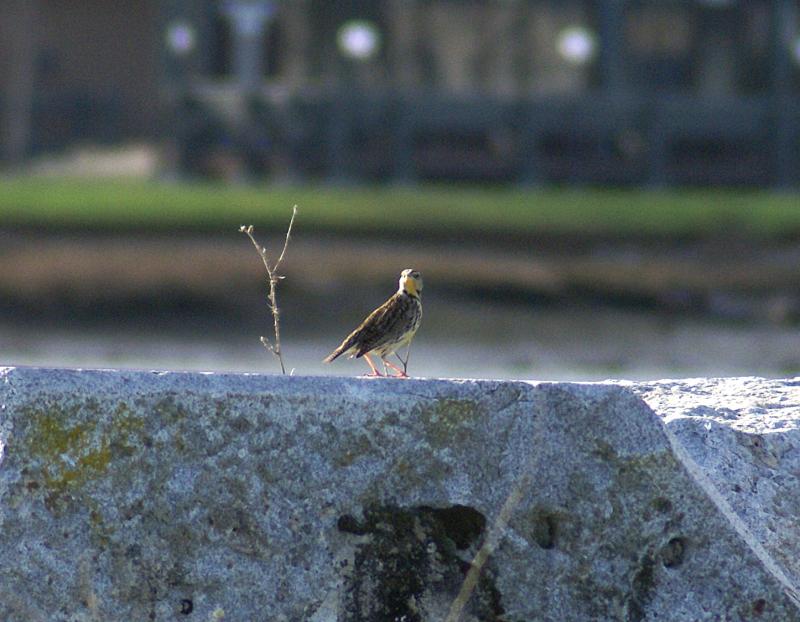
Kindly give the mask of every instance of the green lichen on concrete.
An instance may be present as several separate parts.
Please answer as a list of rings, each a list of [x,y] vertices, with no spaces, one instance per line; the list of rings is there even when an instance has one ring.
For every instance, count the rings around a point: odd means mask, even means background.
[[[647,475],[651,473],[669,472],[673,469],[679,468],[679,464],[672,453],[666,451],[632,456],[620,456],[607,443],[597,440],[593,454],[612,467],[612,476],[614,480],[614,485],[626,490],[638,491],[642,499],[649,499],[649,504],[645,513],[647,516],[670,513],[672,509],[672,503],[662,495],[662,488],[668,488],[668,482],[660,482]],[[615,512],[620,511],[619,507],[615,506]],[[590,485],[584,482],[584,486]],[[589,492],[588,487],[585,492]]]
[[[432,447],[441,448],[461,443],[468,440],[473,431],[475,423],[486,416],[486,409],[476,401],[471,399],[438,399],[429,404],[423,404],[415,408],[413,415],[420,423],[424,431],[426,438]]]
[[[114,524],[105,520],[100,505],[95,500],[90,498],[85,500],[85,507],[89,510],[88,517],[88,524],[91,540],[94,545],[103,548],[108,547],[116,531]]]
[[[28,409],[27,414],[30,427],[25,442],[25,451],[38,461],[41,475],[41,484],[48,494],[57,496],[69,490],[74,491],[106,473],[116,450],[122,450],[123,455],[135,451],[135,443],[131,443],[131,437],[139,435],[146,424],[141,418],[133,416],[124,403],[120,403],[110,418],[104,418],[95,402],[87,402],[70,408],[51,408],[46,410]],[[84,416],[79,415],[84,410]]]
[[[345,449],[334,458],[334,464],[338,467],[349,467],[359,458],[374,453],[375,450],[371,441],[365,434],[360,434],[347,443]]]
[[[130,408],[122,401],[117,407],[112,418],[112,426],[115,431],[122,435],[131,435],[129,434],[139,435],[145,427],[145,421],[140,417],[134,416],[131,412]]]
[[[185,406],[179,402],[171,394],[156,403],[152,408],[159,420],[170,423],[179,423],[191,417]]]
[[[428,467],[428,460],[411,459],[401,456],[390,466],[389,471],[396,479],[398,489],[412,490],[424,487],[431,479],[425,474]],[[383,496],[381,492],[382,488],[378,485],[370,485],[363,495],[359,496],[359,503],[363,505],[369,505],[377,503]],[[439,464],[443,475],[450,472],[445,464]]]
[[[45,487],[51,491],[62,492],[70,487],[82,485],[88,478],[105,471],[111,459],[111,454],[107,440],[95,438],[96,424],[82,423],[70,426],[64,423],[67,419],[64,413],[48,412],[34,415],[31,420],[31,429],[28,439],[28,449],[30,454],[40,460]]]

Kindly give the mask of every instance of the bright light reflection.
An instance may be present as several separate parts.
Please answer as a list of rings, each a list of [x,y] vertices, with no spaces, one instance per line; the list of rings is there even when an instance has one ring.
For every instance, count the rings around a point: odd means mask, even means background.
[[[177,55],[185,55],[193,51],[196,41],[195,31],[193,27],[183,22],[177,22],[170,25],[167,30],[167,43],[170,49]]]
[[[584,64],[592,60],[596,51],[596,41],[593,33],[585,27],[576,26],[566,28],[559,33],[557,41],[557,49],[560,55],[567,61],[573,64],[580,65]]]
[[[337,37],[338,46],[343,54],[352,58],[359,60],[368,60],[376,54],[380,45],[380,35],[376,27],[369,22],[360,20],[348,22],[342,25],[338,32]]]

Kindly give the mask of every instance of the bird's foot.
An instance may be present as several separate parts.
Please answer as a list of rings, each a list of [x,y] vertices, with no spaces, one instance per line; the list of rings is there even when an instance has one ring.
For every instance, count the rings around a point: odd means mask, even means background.
[[[404,369],[402,369],[390,362],[382,358],[383,364],[387,366],[394,370],[396,373],[391,375],[391,377],[402,378],[407,378],[409,377]]]
[[[372,372],[364,373],[362,377],[384,377],[384,374],[381,373],[377,371]]]
[[[384,375],[379,372],[377,368],[372,361],[369,355],[365,353],[364,356],[365,361],[367,362],[370,368],[370,373],[365,374],[366,377],[381,377]]]

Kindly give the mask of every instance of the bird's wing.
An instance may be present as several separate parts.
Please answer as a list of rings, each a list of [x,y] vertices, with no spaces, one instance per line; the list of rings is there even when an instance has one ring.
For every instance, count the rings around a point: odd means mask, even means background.
[[[354,330],[344,340],[324,361],[329,363],[356,346],[355,356],[359,357],[377,346],[372,346],[364,349],[365,342],[373,342],[380,334],[380,327],[384,325],[387,312],[393,305],[393,300],[397,297],[393,294],[388,300],[375,310]]]
[[[402,295],[395,294],[368,318],[363,325],[363,332],[359,340],[359,346],[355,354],[357,358],[390,342],[397,338],[397,323],[401,318],[407,305]]]

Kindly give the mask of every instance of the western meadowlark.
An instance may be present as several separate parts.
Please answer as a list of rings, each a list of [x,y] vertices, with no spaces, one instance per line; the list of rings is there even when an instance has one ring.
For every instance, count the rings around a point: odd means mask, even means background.
[[[423,283],[420,273],[412,269],[405,269],[400,275],[398,291],[383,304],[372,312],[324,361],[329,363],[346,352],[352,358],[364,357],[371,369],[370,376],[382,376],[368,355],[375,354],[387,365],[397,372],[396,377],[407,377],[406,372],[385,359],[401,347],[409,345],[419,326],[422,314],[421,294]]]

